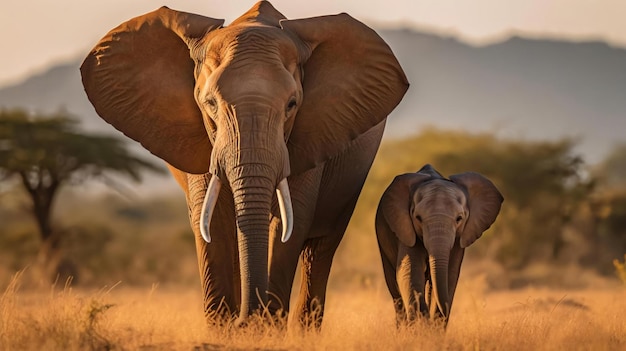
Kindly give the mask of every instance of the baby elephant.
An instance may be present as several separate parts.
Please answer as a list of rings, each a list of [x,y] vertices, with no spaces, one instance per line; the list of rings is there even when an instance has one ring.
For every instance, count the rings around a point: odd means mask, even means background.
[[[491,181],[478,173],[470,172],[453,175],[447,180],[428,163],[416,173],[409,173],[397,176],[385,191],[378,206],[375,223],[386,283],[394,301],[397,323],[401,324],[414,321],[419,314],[427,318],[443,320],[443,326],[447,324],[465,250],[489,228],[499,213],[503,197]]]

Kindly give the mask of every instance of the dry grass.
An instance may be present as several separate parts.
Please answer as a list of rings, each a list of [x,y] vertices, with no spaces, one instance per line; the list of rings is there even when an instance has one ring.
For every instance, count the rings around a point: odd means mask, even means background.
[[[483,279],[478,278],[461,283],[447,332],[425,325],[396,330],[392,307],[386,289],[378,284],[369,288],[329,292],[325,321],[321,332],[304,332],[291,329],[287,332],[260,325],[242,329],[209,329],[204,326],[199,289],[159,287],[129,289],[121,286],[95,291],[78,290],[68,287],[39,292],[19,290],[17,276],[0,298],[0,350],[249,350],[382,350],[614,350],[626,348],[626,289],[564,291],[533,289],[496,292],[485,292]]]

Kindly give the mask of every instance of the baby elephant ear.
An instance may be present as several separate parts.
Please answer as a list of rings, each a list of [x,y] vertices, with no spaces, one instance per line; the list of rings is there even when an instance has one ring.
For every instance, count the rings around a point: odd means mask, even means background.
[[[385,220],[390,228],[403,244],[410,247],[414,246],[416,241],[416,235],[411,216],[410,208],[414,189],[421,183],[431,178],[429,175],[418,173],[407,173],[395,177],[393,181],[385,191],[381,199],[379,206],[379,211],[382,211]]]
[[[468,196],[469,217],[460,239],[460,246],[464,248],[470,245],[481,236],[483,232],[489,228],[495,220],[499,212],[504,199],[500,192],[490,180],[480,174],[473,172],[468,172],[450,176],[450,180],[462,187],[466,192]]]
[[[102,118],[129,137],[139,142],[152,153],[166,161],[177,169],[192,173],[204,173],[208,171],[211,146],[205,131],[201,113],[195,101],[193,91],[195,83],[194,74],[195,63],[191,58],[188,45],[212,30],[220,28],[224,21],[161,7],[157,10],[124,22],[106,34],[87,56],[81,67],[82,81],[88,97],[97,112]]]
[[[281,20],[280,25],[287,31],[294,34],[296,42],[300,48],[300,62],[303,66],[303,101],[298,111],[288,144],[292,173],[299,173],[324,162],[347,148],[350,143],[360,135],[382,122],[401,100],[409,86],[407,79],[393,52],[380,36],[372,29],[345,13],[343,14],[293,20]]]

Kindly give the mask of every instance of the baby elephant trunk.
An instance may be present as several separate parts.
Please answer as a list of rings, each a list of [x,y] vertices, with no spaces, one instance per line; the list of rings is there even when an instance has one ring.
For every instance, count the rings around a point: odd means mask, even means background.
[[[424,243],[429,254],[430,275],[433,292],[431,299],[430,304],[436,304],[436,309],[431,306],[431,318],[435,318],[437,309],[446,322],[450,313],[450,302],[448,290],[448,277],[450,252],[454,244],[455,236],[453,231],[451,236],[450,229],[447,225],[431,225],[427,230],[427,235]]]

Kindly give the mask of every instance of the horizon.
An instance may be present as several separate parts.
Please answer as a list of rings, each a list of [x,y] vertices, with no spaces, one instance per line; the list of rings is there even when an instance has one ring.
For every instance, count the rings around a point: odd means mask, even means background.
[[[376,29],[407,28],[453,38],[463,43],[474,46],[485,46],[504,41],[511,37],[518,36],[526,38],[571,41],[600,41],[614,47],[626,48],[626,29],[619,14],[626,12],[626,2],[607,0],[592,3],[582,0],[555,0],[548,4],[540,0],[515,0],[502,4],[487,0],[477,0],[470,3],[457,3],[452,0],[440,2],[399,0],[394,2],[394,7],[384,0],[372,0],[358,4],[342,1],[321,0],[304,6],[285,0],[274,0],[271,4],[288,18],[299,18],[346,12]],[[12,3],[0,16],[0,39],[13,50],[0,58],[0,86],[4,87],[18,82],[34,74],[86,52],[109,30],[124,21],[164,5],[180,10],[217,18],[223,18],[229,23],[250,8],[257,1],[232,1],[226,4],[213,0],[196,1],[166,0],[138,0],[131,3],[115,0],[100,4],[92,3],[87,4],[76,0],[60,0],[53,3],[42,2],[34,13],[27,3]],[[33,45],[33,38],[37,38],[37,45]]]
[[[369,22],[389,44],[399,58],[413,86],[393,115],[386,134],[395,137],[402,136],[428,125],[463,128],[469,131],[493,131],[502,136],[521,136],[530,140],[545,140],[568,136],[579,140],[577,152],[582,152],[591,164],[600,161],[613,146],[624,142],[624,136],[618,132],[624,128],[623,112],[625,107],[620,96],[625,83],[623,59],[626,54],[626,46],[616,45],[596,36],[577,37],[545,33],[539,34],[512,28],[481,40],[469,38],[457,29],[440,29],[407,21],[392,23],[378,20]],[[4,97],[5,104],[13,106],[19,104],[49,109],[74,101],[67,93],[78,96],[73,112],[87,116],[85,128],[111,128],[98,118],[84,95],[79,76],[78,67],[88,50],[85,45],[84,49],[74,50],[29,70],[24,75],[0,82],[2,91],[18,89]],[[60,81],[38,81],[39,77],[56,76],[61,73]],[[23,98],[14,94],[31,94],[23,89],[32,89],[38,98]],[[235,19],[230,16],[224,16],[228,23]],[[280,8],[289,17],[300,17],[289,13]],[[419,119],[411,120],[411,115],[420,115]],[[96,35],[99,39],[109,28]],[[527,113],[533,114],[534,118],[524,118]],[[413,43],[402,38],[418,39]],[[222,12],[236,11],[225,7]],[[508,50],[517,47],[523,51]],[[56,84],[59,89],[49,89]],[[447,103],[453,98],[455,103]]]
[[[463,45],[474,48],[483,48],[502,44],[516,38],[529,41],[536,41],[557,42],[575,44],[582,44],[597,43],[604,44],[613,49],[626,50],[626,45],[615,44],[598,37],[583,37],[575,38],[544,35],[539,35],[522,31],[512,30],[495,35],[491,37],[478,40],[474,40],[464,37],[453,31],[439,30],[422,26],[409,24],[397,23],[390,25],[382,23],[374,24],[374,29],[377,31],[408,31],[425,35],[431,35],[443,39],[451,39]],[[15,76],[3,79],[0,74],[0,89],[8,88],[13,86],[17,86],[34,77],[44,74],[57,67],[71,64],[78,60],[82,60],[85,53],[82,49],[73,53],[53,58],[39,66],[32,67],[20,74]]]

